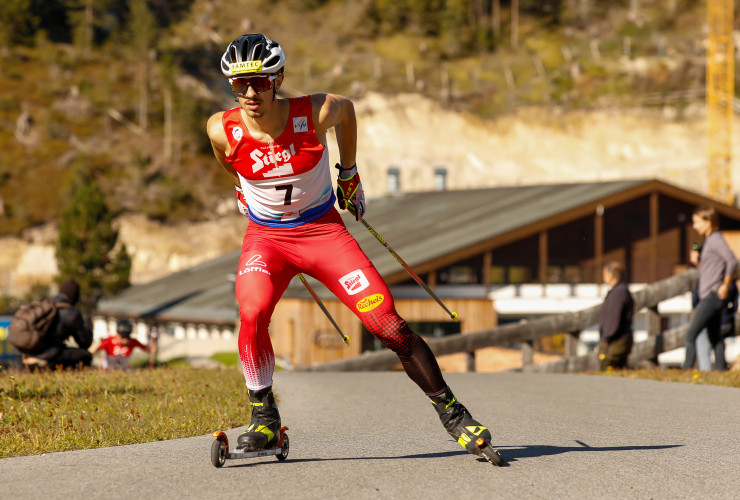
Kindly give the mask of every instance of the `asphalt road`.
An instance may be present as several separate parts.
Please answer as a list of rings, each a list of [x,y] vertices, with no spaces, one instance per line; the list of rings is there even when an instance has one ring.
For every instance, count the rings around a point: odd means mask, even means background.
[[[279,462],[273,457],[248,460],[229,460],[221,470],[210,465],[211,436],[206,436],[162,442],[0,460],[0,498],[55,498],[188,498],[373,499],[563,498],[592,499],[727,499],[740,497],[740,389],[583,375],[525,374],[448,374],[446,378],[460,400],[493,431],[494,443],[509,464],[499,469],[466,453],[444,431],[430,403],[403,373],[277,373],[275,383],[284,424],[288,426],[291,445],[288,461]],[[226,431],[233,442],[241,429]]]

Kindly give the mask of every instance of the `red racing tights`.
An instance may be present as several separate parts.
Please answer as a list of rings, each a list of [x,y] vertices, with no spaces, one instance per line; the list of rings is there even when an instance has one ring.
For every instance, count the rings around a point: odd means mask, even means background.
[[[254,391],[271,386],[275,363],[273,350],[268,331],[268,325],[276,304],[295,275],[301,273],[314,277],[324,285],[358,316],[367,329],[385,346],[397,354],[408,376],[428,395],[440,394],[445,388],[445,382],[433,353],[421,337],[412,331],[397,313],[389,289],[373,265],[346,229],[336,209],[331,209],[328,213],[316,221],[292,228],[271,228],[251,222],[244,237],[235,288],[240,313],[239,352],[247,387]]]

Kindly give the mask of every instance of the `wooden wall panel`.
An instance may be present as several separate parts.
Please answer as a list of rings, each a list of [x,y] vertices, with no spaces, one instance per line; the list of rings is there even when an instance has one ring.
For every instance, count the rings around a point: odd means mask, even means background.
[[[277,304],[270,326],[270,333],[276,357],[288,360],[295,365],[303,366],[355,356],[361,354],[361,340],[362,326],[360,320],[338,300],[324,301],[325,306],[342,330],[350,338],[350,345],[346,346],[342,341],[340,336],[318,306],[312,301],[283,298]],[[451,299],[443,301],[450,310],[458,313],[462,333],[478,331],[496,326],[497,321],[492,301],[485,299]],[[397,312],[408,321],[451,321],[450,317],[433,299],[400,299],[395,301]]]

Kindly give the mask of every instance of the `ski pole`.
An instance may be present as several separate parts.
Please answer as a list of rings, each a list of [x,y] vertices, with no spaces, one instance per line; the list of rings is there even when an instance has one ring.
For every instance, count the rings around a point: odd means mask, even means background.
[[[430,288],[405,262],[392,248],[370,225],[364,218],[360,221],[370,232],[389,252],[418,284],[423,287],[426,292],[446,311],[455,322],[459,321],[457,313],[449,310],[440,299]],[[351,207],[351,212],[354,213],[356,208],[349,202],[347,207]]]
[[[345,344],[349,345],[349,340],[348,336],[343,333],[340,328],[331,315],[321,300],[307,281],[303,275],[299,273],[298,275],[297,275],[314,299],[318,305],[336,329]]]

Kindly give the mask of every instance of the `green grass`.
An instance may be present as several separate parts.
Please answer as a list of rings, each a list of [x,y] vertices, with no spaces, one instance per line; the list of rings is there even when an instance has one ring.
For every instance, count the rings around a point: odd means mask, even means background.
[[[215,361],[225,366],[230,367],[240,367],[240,360],[238,352],[222,352],[220,353],[216,353],[211,356],[210,355],[210,359]]]
[[[240,371],[229,368],[214,370],[177,366],[148,370],[101,372],[90,370],[82,372],[0,373],[0,458],[155,441],[195,436],[248,424],[250,413],[243,376]]]

